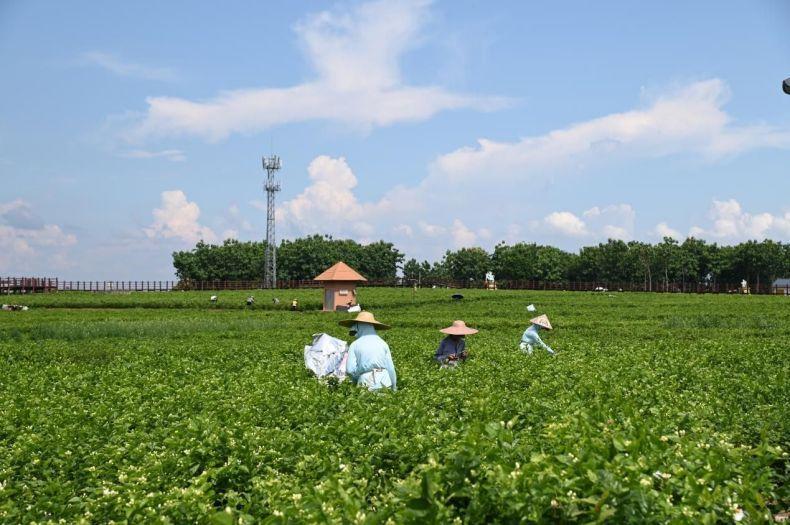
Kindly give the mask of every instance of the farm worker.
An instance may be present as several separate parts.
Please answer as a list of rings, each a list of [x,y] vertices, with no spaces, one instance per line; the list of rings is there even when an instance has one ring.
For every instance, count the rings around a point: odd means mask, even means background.
[[[530,326],[525,330],[520,344],[520,348],[522,351],[531,355],[533,352],[533,345],[537,345],[548,351],[551,355],[555,355],[555,352],[547,345],[543,342],[538,333],[541,327],[551,331],[552,327],[547,316],[545,315],[541,315],[530,320]]]
[[[441,342],[435,353],[434,358],[445,367],[457,365],[459,361],[464,361],[468,354],[465,348],[465,336],[475,334],[478,330],[468,327],[463,320],[455,320],[450,326],[439,331],[447,335]]]
[[[350,335],[356,338],[349,347],[346,368],[347,375],[360,386],[364,386],[372,391],[387,387],[391,388],[394,392],[397,388],[397,378],[389,347],[386,342],[377,335],[376,329],[385,330],[391,328],[387,325],[378,322],[370,312],[362,311],[355,318],[342,321],[338,324],[351,328]]]

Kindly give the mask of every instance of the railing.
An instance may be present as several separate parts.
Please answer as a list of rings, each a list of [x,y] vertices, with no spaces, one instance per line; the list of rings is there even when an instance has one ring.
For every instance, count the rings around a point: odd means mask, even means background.
[[[23,293],[35,293],[63,291],[116,292],[150,292],[191,290],[206,291],[223,291],[265,289],[264,280],[244,281],[209,280],[203,281],[184,280],[180,281],[67,281],[54,278],[34,278],[0,277],[0,294]],[[579,282],[551,282],[532,280],[501,280],[496,283],[498,289],[523,290],[553,290],[603,292],[625,291],[632,292],[686,293],[744,293],[739,283],[661,283],[655,284],[599,281]],[[479,280],[422,279],[418,286],[424,288],[436,287],[443,288],[477,289],[485,287],[485,281]],[[370,280],[359,285],[368,287],[413,287],[416,281],[398,277],[397,279]],[[756,294],[790,295],[790,285],[762,285],[749,286],[749,293]],[[277,289],[321,288],[322,284],[312,280],[278,280]]]
[[[58,290],[58,278],[24,277],[0,277],[0,294],[38,293],[54,291]]]

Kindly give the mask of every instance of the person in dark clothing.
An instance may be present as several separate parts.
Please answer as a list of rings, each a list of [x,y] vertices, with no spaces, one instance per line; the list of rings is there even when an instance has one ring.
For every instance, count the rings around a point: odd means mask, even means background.
[[[460,320],[455,320],[451,326],[439,331],[447,335],[441,342],[435,353],[434,358],[444,367],[456,366],[459,362],[463,361],[467,358],[468,354],[466,350],[465,336],[475,334],[478,330],[467,327],[464,321]]]

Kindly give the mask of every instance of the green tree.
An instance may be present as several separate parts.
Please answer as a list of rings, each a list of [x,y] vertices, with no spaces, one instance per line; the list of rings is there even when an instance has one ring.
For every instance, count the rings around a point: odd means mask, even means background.
[[[679,258],[680,251],[678,241],[670,237],[664,237],[662,242],[655,246],[656,258],[660,275],[663,279],[663,287],[664,291],[668,291],[670,282],[674,282],[679,272],[680,256]]]
[[[359,251],[359,264],[358,268],[367,278],[384,280],[391,279],[395,279],[398,267],[402,262],[404,258],[403,254],[396,249],[392,243],[382,241],[379,241],[365,245],[362,245]]]
[[[193,250],[173,252],[173,264],[179,279],[204,280],[258,280],[263,278],[263,266],[265,247],[265,242],[242,242],[232,239],[227,239],[220,245],[208,244],[200,240]]]
[[[467,281],[470,280],[479,281],[483,281],[486,273],[491,268],[491,259],[487,252],[481,248],[477,247],[471,248],[462,248],[454,252],[447,250],[442,264],[447,270],[451,279]]]

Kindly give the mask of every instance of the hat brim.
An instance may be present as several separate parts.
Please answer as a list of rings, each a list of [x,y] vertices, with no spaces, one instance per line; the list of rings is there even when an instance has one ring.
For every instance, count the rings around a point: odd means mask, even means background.
[[[372,322],[354,319],[349,319],[338,322],[340,326],[349,327],[357,323],[368,324],[374,326],[383,330],[387,330],[391,328],[391,326],[375,321]]]
[[[468,327],[464,328],[454,327],[447,327],[449,328],[440,329],[439,332],[449,335],[472,335],[478,333],[477,329],[470,328]]]

